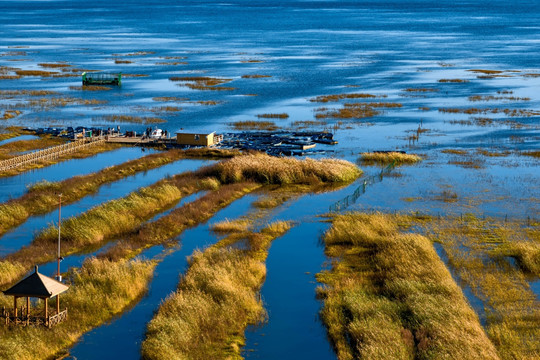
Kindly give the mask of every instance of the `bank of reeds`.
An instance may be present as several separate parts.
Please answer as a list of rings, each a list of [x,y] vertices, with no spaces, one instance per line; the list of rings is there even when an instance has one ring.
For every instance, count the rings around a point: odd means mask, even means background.
[[[253,181],[264,184],[311,184],[335,182],[350,182],[360,176],[361,172],[354,164],[343,160],[333,159],[325,159],[317,160],[307,159],[301,160],[293,158],[278,158],[262,154],[255,154],[237,157],[221,162],[207,171],[207,175],[216,177],[223,183],[231,183],[243,181]]]
[[[430,234],[442,244],[450,263],[462,281],[471,288],[475,296],[482,301],[486,318],[486,330],[502,359],[540,359],[540,344],[537,340],[540,336],[540,303],[529,285],[530,276],[538,276],[540,234],[536,226],[524,227],[522,223],[502,221],[490,218],[482,219],[469,214],[459,218],[447,217],[425,224]]]
[[[119,242],[102,256],[112,259],[130,257],[134,256],[147,247],[166,242],[182,233],[185,229],[200,223],[209,219],[220,209],[231,203],[235,200],[260,187],[260,184],[242,182],[234,184],[224,185],[200,198],[177,209],[153,222],[145,224],[134,233]]]
[[[89,246],[122,234],[131,232],[145,220],[161,210],[171,206],[183,197],[197,191],[197,179],[189,176],[179,177],[173,181],[166,179],[152,185],[131,193],[128,196],[101,204],[78,216],[62,220],[62,237],[64,244],[78,248]],[[35,242],[40,243],[52,243],[57,236],[57,226],[51,226],[44,230],[36,237]]]
[[[426,237],[416,234],[399,232],[399,223],[403,221],[402,217],[379,214],[356,214],[337,215],[333,220],[332,228],[325,234],[326,253],[335,259],[331,270],[318,274],[318,280],[326,285],[318,289],[318,294],[325,300],[321,314],[331,340],[340,360],[359,359],[499,359],[496,350],[485,334],[475,313],[469,306],[460,289]]]
[[[184,158],[196,158],[215,159],[232,157],[239,154],[237,151],[206,149],[191,149],[184,151],[174,150],[152,154],[117,165],[109,167],[94,173],[82,176],[76,176],[60,182],[40,182],[29,187],[28,192],[21,197],[9,201],[0,205],[0,235],[23,222],[30,216],[47,213],[55,209],[58,203],[58,193],[62,192],[62,201],[64,205],[77,201],[83,197],[96,192],[102,185],[113,182],[140,172],[150,170]]]
[[[385,165],[394,163],[398,165],[403,164],[413,164],[422,160],[420,156],[413,154],[409,154],[398,152],[369,152],[361,154],[360,161],[363,164],[378,164]]]
[[[255,324],[265,319],[265,313],[261,299],[257,296],[266,276],[266,267],[264,263],[269,246],[272,240],[284,234],[290,227],[290,223],[280,222],[269,226],[259,232],[245,233],[248,245],[246,249],[237,249],[217,244],[203,252],[197,251],[191,256],[189,268],[181,280],[177,291],[162,304],[157,314],[148,325],[147,336],[142,346],[143,359],[177,359],[181,358],[198,359],[240,359],[240,350],[244,343],[244,331],[249,324]],[[230,243],[224,238],[223,243]]]
[[[63,358],[62,350],[71,347],[84,332],[111,319],[116,315],[122,312],[147,291],[147,285],[153,273],[156,263],[151,261],[144,261],[138,260],[113,262],[90,258],[83,265],[80,269],[74,269],[65,277],[70,286],[69,290],[60,296],[60,309],[68,308],[69,316],[68,320],[50,329],[39,326],[0,327],[0,358],[5,359],[30,360],[40,359]],[[51,309],[55,308],[55,300],[51,300]],[[32,310],[36,312],[43,310],[39,307]]]

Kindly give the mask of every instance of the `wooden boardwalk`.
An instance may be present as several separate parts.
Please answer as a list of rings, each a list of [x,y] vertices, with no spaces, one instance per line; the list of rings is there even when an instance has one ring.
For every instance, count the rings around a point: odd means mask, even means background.
[[[51,147],[26,154],[14,157],[6,160],[0,161],[0,171],[5,171],[13,169],[23,165],[38,162],[38,161],[55,159],[63,155],[67,154],[98,144],[104,143],[106,139],[99,137],[95,138],[91,138],[79,140],[57,146]]]

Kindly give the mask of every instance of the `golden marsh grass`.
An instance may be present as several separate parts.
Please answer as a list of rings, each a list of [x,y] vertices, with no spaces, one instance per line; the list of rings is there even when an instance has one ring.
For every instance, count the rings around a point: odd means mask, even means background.
[[[421,235],[400,232],[400,224],[406,225],[409,220],[400,216],[353,213],[334,217],[331,229],[325,234],[326,254],[335,258],[332,269],[318,274],[318,280],[326,285],[318,289],[319,296],[325,300],[321,314],[339,359],[346,360],[359,358],[374,359],[434,359],[443,358],[476,359],[499,359],[496,351],[481,327],[477,316],[469,305],[444,264],[437,255],[430,241]]]
[[[218,178],[223,183],[231,183],[243,181],[253,181],[265,184],[309,184],[331,182],[349,182],[355,180],[362,172],[353,164],[344,160],[330,159],[315,160],[309,159],[301,160],[293,158],[278,158],[261,154],[256,154],[237,157],[222,162],[207,171],[207,175]]]
[[[366,164],[382,164],[382,165],[394,163],[399,165],[402,164],[413,164],[418,162],[422,160],[420,156],[413,154],[406,154],[398,152],[371,152],[369,153],[362,153],[360,159],[361,163]]]
[[[196,358],[201,359],[224,358],[239,358],[241,346],[244,345],[244,332],[247,325],[259,323],[265,319],[265,313],[261,299],[257,295],[266,275],[265,258],[272,240],[284,234],[290,228],[290,224],[283,222],[271,224],[258,233],[244,233],[249,245],[247,250],[233,249],[217,244],[203,252],[197,251],[190,258],[188,270],[182,278],[177,291],[166,300],[148,326],[147,335],[142,347],[143,359]],[[230,244],[225,238],[223,244]]]

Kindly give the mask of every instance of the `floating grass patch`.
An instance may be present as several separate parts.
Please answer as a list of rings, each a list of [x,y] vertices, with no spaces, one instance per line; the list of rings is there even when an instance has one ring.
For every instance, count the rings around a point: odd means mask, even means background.
[[[422,93],[431,92],[439,92],[439,89],[433,88],[407,88],[402,91],[409,92],[418,92]]]
[[[273,76],[267,75],[256,74],[252,74],[250,75],[242,75],[242,78],[254,79],[263,78],[269,78]]]
[[[470,80],[460,79],[441,79],[437,81],[440,83],[468,83],[469,81]]]
[[[146,338],[142,346],[143,359],[195,358],[205,359],[218,358],[238,358],[244,341],[243,333],[248,324],[255,324],[264,320],[265,313],[261,299],[257,295],[266,275],[265,260],[271,240],[283,235],[290,227],[290,223],[282,222],[272,224],[258,232],[242,234],[247,238],[248,246],[246,250],[234,249],[223,247],[219,243],[203,252],[197,251],[190,257],[189,268],[178,286],[178,290],[166,300],[148,326]],[[222,242],[228,244],[226,239]]]
[[[261,114],[255,115],[259,118],[272,118],[281,119],[285,119],[289,118],[289,115],[286,113],[264,113],[266,114]]]
[[[399,103],[390,103],[382,102],[376,103],[370,102],[368,103],[346,103],[343,108],[337,109],[320,108],[316,109],[316,113],[315,117],[318,119],[330,118],[347,119],[359,119],[376,116],[381,114],[381,111],[375,109],[384,108],[399,108],[403,105]]]
[[[2,118],[4,120],[8,120],[16,117],[22,114],[22,112],[18,110],[6,110],[3,115]]]
[[[0,327],[0,358],[7,359],[30,360],[40,359],[63,358],[67,354],[61,354],[62,350],[73,345],[83,333],[111,319],[125,310],[145,293],[156,264],[155,262],[137,260],[113,262],[93,258],[86,260],[81,269],[74,269],[65,276],[71,288],[61,297],[61,308],[67,307],[69,312],[69,319],[61,324],[49,329],[38,326],[32,326]],[[56,305],[52,300],[51,307]],[[43,311],[40,307],[35,311]],[[28,345],[31,338],[31,346]],[[5,299],[5,295],[0,296]]]
[[[413,154],[408,154],[400,152],[370,152],[368,153],[362,153],[360,158],[360,162],[364,164],[390,164],[394,163],[399,165],[400,164],[413,164],[422,160],[420,156]]]
[[[484,168],[483,160],[472,158],[468,160],[453,160],[448,162],[448,164],[455,165],[466,168],[471,169],[480,169]]]
[[[323,127],[328,125],[327,121],[321,120],[307,120],[303,121],[293,121],[291,124],[291,128],[294,129],[298,130],[307,129],[315,127]]]
[[[479,95],[468,96],[468,100],[472,102],[483,101],[485,102],[490,101],[500,101],[504,100],[511,101],[530,101],[531,99],[527,97],[502,96],[484,95],[485,96]]]
[[[520,152],[521,155],[529,156],[531,157],[540,158],[540,151],[527,151],[525,152]]]
[[[130,64],[134,62],[129,60],[128,60],[116,59],[114,60],[115,64]]]
[[[334,217],[332,227],[325,235],[326,253],[334,259],[332,270],[318,273],[317,280],[326,284],[318,289],[318,295],[325,300],[321,314],[327,330],[339,360],[360,359],[437,359],[448,358],[471,359],[499,359],[496,350],[485,334],[476,315],[469,305],[442,261],[438,257],[430,241],[422,235],[399,232],[399,224],[408,221],[398,216],[353,213]]]
[[[207,90],[222,91],[235,90],[236,88],[232,87],[228,87],[218,86],[227,83],[234,79],[202,76],[194,76],[192,77],[170,77],[169,80],[183,83],[180,86],[185,86],[191,89],[198,90]]]
[[[105,91],[112,90],[112,88],[111,87],[96,85],[86,85],[82,86],[70,86],[69,88],[70,90],[81,91]]]
[[[464,150],[452,149],[445,149],[441,151],[441,153],[457,155],[467,155],[469,154],[468,151]]]
[[[293,158],[278,158],[261,154],[236,157],[222,162],[207,170],[207,175],[216,177],[223,183],[231,183],[243,181],[253,181],[265,184],[309,184],[331,182],[350,182],[357,178],[362,172],[353,164],[344,160],[330,159],[314,160],[310,159],[300,160]]]
[[[381,97],[383,98],[388,96],[384,95],[375,95],[367,93],[352,93],[348,94],[342,94],[326,95],[318,96],[309,100],[312,102],[320,102],[324,103],[329,102],[335,102],[339,101],[343,99],[356,99],[375,98]]]
[[[55,74],[57,74],[57,72],[52,72],[40,70],[15,70],[15,73],[20,76],[32,76],[49,77]]]
[[[152,99],[153,101],[168,102],[182,102],[189,101],[189,99],[188,98],[174,97],[168,97],[162,96],[160,97],[153,97]]]
[[[94,118],[93,121],[102,121],[113,122],[130,123],[145,124],[164,123],[168,121],[157,117],[144,117],[129,115],[107,115],[99,118]]]
[[[504,114],[511,117],[527,117],[540,116],[540,111],[536,110],[520,109],[512,109],[504,108],[506,109],[494,108],[440,108],[438,112],[449,113],[459,113],[472,115],[475,114]]]
[[[9,98],[13,96],[17,96],[21,95],[28,96],[39,96],[56,95],[60,94],[59,92],[47,90],[0,90],[0,95],[4,98]]]
[[[228,125],[236,130],[256,130],[273,131],[279,128],[274,122],[268,121],[251,121],[238,121],[230,123]]]
[[[40,63],[38,64],[40,67],[47,68],[69,68],[73,66],[65,63]]]

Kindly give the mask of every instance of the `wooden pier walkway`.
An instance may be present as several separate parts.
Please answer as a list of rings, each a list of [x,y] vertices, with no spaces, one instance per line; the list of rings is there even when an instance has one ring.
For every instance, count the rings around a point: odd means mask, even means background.
[[[0,161],[0,171],[6,171],[26,164],[33,163],[43,160],[48,160],[55,159],[65,154],[71,153],[94,145],[104,143],[105,139],[101,137],[94,138],[90,138],[78,140],[58,146],[51,147],[26,154],[14,157],[6,160]]]

